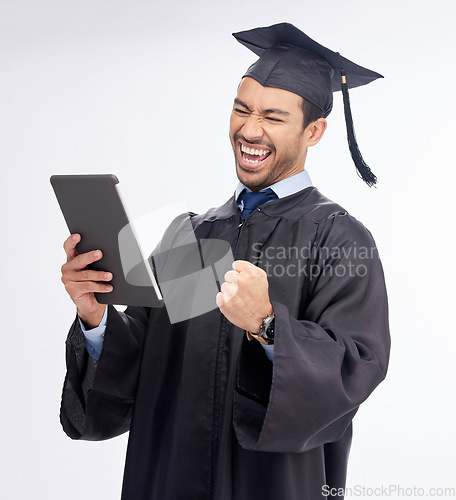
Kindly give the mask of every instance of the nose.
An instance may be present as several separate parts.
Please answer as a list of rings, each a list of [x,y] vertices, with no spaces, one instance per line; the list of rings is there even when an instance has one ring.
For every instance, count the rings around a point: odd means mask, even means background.
[[[261,122],[260,118],[253,115],[249,115],[251,116],[247,117],[241,131],[246,140],[253,142],[262,138],[264,133]]]

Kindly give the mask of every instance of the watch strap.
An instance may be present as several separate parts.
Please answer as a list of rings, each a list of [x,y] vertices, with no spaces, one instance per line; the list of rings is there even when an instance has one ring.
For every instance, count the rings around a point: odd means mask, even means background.
[[[258,334],[255,334],[251,332],[247,331],[246,332],[247,339],[250,341],[254,339],[265,345],[270,345],[274,343],[275,314],[273,313],[264,318]]]

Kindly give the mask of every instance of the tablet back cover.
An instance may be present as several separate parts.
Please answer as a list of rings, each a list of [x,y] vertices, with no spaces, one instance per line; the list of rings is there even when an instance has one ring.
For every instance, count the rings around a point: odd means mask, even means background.
[[[144,260],[120,197],[116,187],[119,181],[115,175],[108,174],[98,175],[53,175],[50,180],[70,232],[81,234],[81,241],[76,247],[79,254],[98,249],[103,252],[103,258],[92,264],[89,268],[102,271],[110,271],[113,275],[113,291],[108,293],[96,293],[96,299],[103,304],[132,305],[158,307],[163,305],[161,294],[148,264]],[[121,250],[119,243],[119,234],[121,234]]]

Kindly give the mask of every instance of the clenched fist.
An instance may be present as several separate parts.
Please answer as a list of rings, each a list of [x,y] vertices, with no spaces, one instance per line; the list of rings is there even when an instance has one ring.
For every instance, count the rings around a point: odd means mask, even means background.
[[[229,321],[240,328],[255,333],[259,333],[263,319],[273,312],[272,304],[270,303],[268,290],[269,286],[267,275],[265,271],[249,262],[241,260],[233,261],[233,270],[228,271],[224,276],[225,282],[221,285],[221,290],[216,297],[216,303],[220,310]]]

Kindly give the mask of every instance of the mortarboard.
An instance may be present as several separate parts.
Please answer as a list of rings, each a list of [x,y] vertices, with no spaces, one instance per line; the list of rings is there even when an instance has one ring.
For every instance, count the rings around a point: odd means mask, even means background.
[[[262,85],[290,91],[301,96],[319,109],[325,118],[332,109],[334,91],[342,90],[349,148],[359,175],[370,186],[374,185],[378,180],[363,159],[357,144],[353,126],[348,89],[367,84],[379,78],[384,78],[380,74],[360,66],[343,57],[339,54],[319,44],[290,23],[282,23],[266,27],[258,28],[232,34],[238,41],[259,56],[258,60],[250,66],[244,76],[252,77]]]

